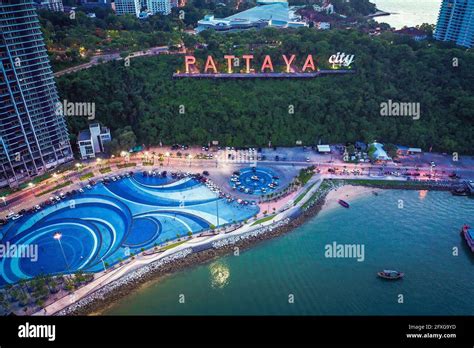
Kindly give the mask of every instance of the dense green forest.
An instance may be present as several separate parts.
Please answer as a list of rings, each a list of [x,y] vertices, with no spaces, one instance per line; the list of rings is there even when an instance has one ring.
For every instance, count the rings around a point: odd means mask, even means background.
[[[229,53],[239,55],[250,50],[258,57],[267,52],[281,62],[281,54],[296,54],[303,60],[309,52],[320,58],[320,65],[336,52],[355,54],[354,68],[358,71],[353,75],[323,77],[310,80],[218,80],[172,79],[172,73],[183,68],[184,56],[174,55],[134,59],[128,68],[120,62],[109,63],[57,79],[61,97],[70,101],[96,102],[97,119],[112,128],[115,139],[128,139],[127,146],[134,133],[138,144],[179,143],[205,144],[213,139],[230,146],[264,146],[270,141],[276,145],[293,145],[300,139],[306,146],[320,141],[332,143],[361,140],[395,143],[442,151],[456,151],[462,153],[473,153],[474,145],[474,54],[470,51],[434,42],[419,42],[389,33],[373,38],[354,30],[315,31],[308,28],[284,31],[268,28],[264,30],[221,35],[210,32],[202,33],[208,47],[195,52],[196,56],[203,57],[209,54],[219,57]],[[421,103],[421,117],[418,121],[408,117],[384,117],[380,115],[380,104],[390,99],[394,101]],[[86,125],[85,118],[71,117],[67,119],[73,136]],[[460,60],[458,66],[453,66],[453,58]],[[294,113],[289,112],[290,105],[294,107]],[[120,140],[113,147],[120,148]]]

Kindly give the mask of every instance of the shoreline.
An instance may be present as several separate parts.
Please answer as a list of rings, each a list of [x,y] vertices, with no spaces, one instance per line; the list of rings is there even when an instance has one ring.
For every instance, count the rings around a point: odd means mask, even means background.
[[[215,259],[232,253],[236,247],[243,251],[247,250],[261,242],[275,238],[292,231],[316,216],[322,211],[332,209],[337,203],[335,196],[339,189],[345,188],[344,194],[356,199],[376,190],[389,189],[418,190],[449,191],[449,188],[430,184],[398,182],[394,185],[385,185],[379,182],[362,183],[358,182],[352,183],[351,180],[329,179],[334,185],[331,189],[322,192],[320,196],[308,206],[307,210],[301,210],[299,215],[286,221],[280,221],[262,228],[258,234],[239,239],[233,243],[225,244],[217,248],[212,248],[196,252],[191,251],[160,264],[158,260],[151,264],[138,269],[111,283],[99,289],[78,301],[63,309],[54,315],[82,316],[87,315],[101,315],[117,301],[122,299],[137,291],[148,283],[157,281],[176,272],[207,263]],[[177,253],[182,254],[189,248]]]
[[[112,283],[109,289],[105,289],[108,285],[94,292],[77,302],[55,314],[56,315],[82,316],[87,315],[100,315],[116,301],[124,298],[152,281],[158,281],[162,278],[179,271],[207,263],[219,257],[232,253],[236,247],[243,251],[247,250],[261,242],[272,239],[292,231],[303,224],[308,220],[314,217],[322,210],[327,193],[324,193],[312,206],[295,218],[291,219],[286,223],[277,222],[277,226],[271,225],[261,228],[265,231],[255,236],[239,240],[236,242],[225,245],[216,249],[212,248],[198,252],[194,252],[181,259],[181,258],[156,268],[151,264],[150,270],[143,272],[139,272],[148,265],[131,273],[142,273],[135,277],[131,274],[128,281],[119,279]],[[112,285],[122,282],[116,286]]]

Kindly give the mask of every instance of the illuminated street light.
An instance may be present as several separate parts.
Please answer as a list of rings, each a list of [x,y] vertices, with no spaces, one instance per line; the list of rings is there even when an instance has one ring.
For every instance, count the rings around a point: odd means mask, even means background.
[[[170,157],[170,153],[168,152],[166,152],[165,155],[167,158],[168,159],[167,164],[169,167]]]
[[[70,272],[69,264],[68,264],[64,250],[61,243],[62,234],[60,232],[56,232],[55,234],[54,232],[53,238],[58,241],[60,248],[62,252],[63,256],[68,272]]]
[[[5,206],[7,205],[6,201],[6,197],[4,196],[1,197],[1,198]]]

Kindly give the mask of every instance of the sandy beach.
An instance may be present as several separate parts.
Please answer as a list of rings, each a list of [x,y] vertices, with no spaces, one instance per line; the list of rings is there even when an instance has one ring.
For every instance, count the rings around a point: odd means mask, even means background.
[[[321,210],[321,213],[337,208],[343,208],[339,205],[338,200],[341,199],[351,204],[355,200],[365,196],[370,195],[374,192],[378,193],[382,191],[382,189],[360,186],[345,185],[332,190],[326,195],[325,203],[324,203]]]

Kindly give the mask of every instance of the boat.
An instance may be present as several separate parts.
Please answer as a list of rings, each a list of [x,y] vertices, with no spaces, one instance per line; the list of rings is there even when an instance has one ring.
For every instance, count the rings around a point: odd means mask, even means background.
[[[403,278],[404,277],[404,273],[398,271],[392,270],[384,270],[382,271],[377,273],[378,276],[384,279],[394,280]]]
[[[252,177],[251,175],[251,180],[253,180],[258,181],[259,179],[259,177],[255,175],[253,175]]]
[[[463,187],[464,188],[457,188],[451,191],[452,194],[456,196],[467,196],[469,194],[467,189]]]
[[[461,232],[461,233],[465,239],[468,245],[472,252],[474,252],[474,230],[468,225],[466,224],[462,227]]]
[[[346,208],[349,208],[350,207],[349,203],[348,203],[345,201],[341,199],[337,201],[339,202],[338,203],[342,206]]]

